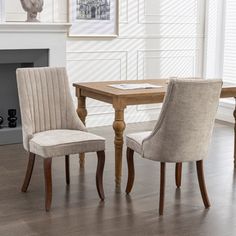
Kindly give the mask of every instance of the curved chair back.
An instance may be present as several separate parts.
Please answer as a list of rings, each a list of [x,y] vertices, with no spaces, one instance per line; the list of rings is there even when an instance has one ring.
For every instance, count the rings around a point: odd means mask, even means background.
[[[67,74],[65,68],[56,68],[43,67],[39,68],[21,68],[16,70],[18,91],[21,112],[23,135],[23,141],[25,149],[29,151],[29,141],[34,133],[55,129],[71,129],[86,130],[83,124],[76,114],[69,88]]]
[[[222,84],[222,80],[184,79],[179,79],[175,80],[170,80],[165,98],[159,119],[151,135],[143,140],[143,157],[146,158],[163,162],[181,162],[198,160],[202,160],[207,156],[209,144],[211,137],[215,118],[218,106]]]

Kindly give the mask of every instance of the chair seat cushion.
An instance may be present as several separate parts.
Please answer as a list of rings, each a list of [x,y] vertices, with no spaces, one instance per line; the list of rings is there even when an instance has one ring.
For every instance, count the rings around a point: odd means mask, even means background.
[[[75,130],[58,129],[56,130],[50,130],[34,134],[32,139],[30,141],[30,152],[31,152],[46,158],[49,157],[63,156],[65,155],[81,153],[90,152],[94,152],[101,151],[105,149],[105,139],[97,135],[86,132]]]
[[[128,147],[141,155],[142,155],[142,141],[146,138],[151,134],[151,131],[147,131],[143,132],[133,133],[126,135],[126,143],[127,147]]]

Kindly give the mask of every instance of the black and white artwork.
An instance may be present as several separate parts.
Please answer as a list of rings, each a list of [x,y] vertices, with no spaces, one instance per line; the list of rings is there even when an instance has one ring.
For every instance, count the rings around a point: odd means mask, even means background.
[[[68,9],[69,11],[68,20],[71,25],[69,32],[69,37],[117,37],[119,33],[119,0],[68,0]]]
[[[99,20],[103,21],[104,20],[110,20],[110,0],[77,0],[76,13],[76,19],[79,20]]]

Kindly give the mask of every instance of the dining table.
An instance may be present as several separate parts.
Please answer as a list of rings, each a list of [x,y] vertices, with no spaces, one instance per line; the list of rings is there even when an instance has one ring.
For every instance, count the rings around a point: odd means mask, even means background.
[[[167,89],[169,79],[160,79],[155,79],[133,80],[90,82],[77,82],[73,83],[75,90],[78,104],[77,107],[77,113],[84,124],[88,113],[86,106],[86,98],[89,98],[111,104],[114,110],[114,115],[113,128],[114,132],[115,168],[115,179],[116,187],[120,187],[122,170],[122,156],[124,140],[123,134],[126,127],[124,116],[124,112],[127,106],[145,104],[162,103]],[[223,83],[220,98],[236,98],[236,84],[227,83]],[[236,125],[234,125],[234,165],[236,168]],[[80,153],[80,164],[82,168],[84,165],[84,154]],[[233,112],[234,120],[236,122],[236,110],[235,107]]]

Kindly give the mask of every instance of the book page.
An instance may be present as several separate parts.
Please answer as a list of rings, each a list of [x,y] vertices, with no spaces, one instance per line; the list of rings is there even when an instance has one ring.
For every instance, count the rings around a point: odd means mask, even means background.
[[[108,86],[124,90],[137,89],[147,89],[160,88],[164,86],[155,85],[147,83],[140,83],[138,84],[112,84]]]

